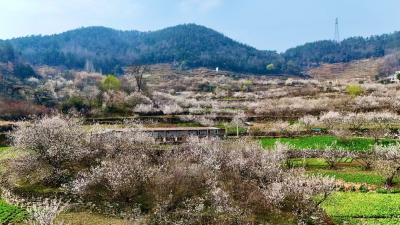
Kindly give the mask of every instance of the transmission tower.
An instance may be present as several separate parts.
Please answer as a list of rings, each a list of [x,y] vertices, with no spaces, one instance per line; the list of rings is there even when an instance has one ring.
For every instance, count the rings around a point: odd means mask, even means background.
[[[334,41],[338,43],[340,43],[340,39],[339,28],[339,21],[337,17],[335,20],[335,28]]]

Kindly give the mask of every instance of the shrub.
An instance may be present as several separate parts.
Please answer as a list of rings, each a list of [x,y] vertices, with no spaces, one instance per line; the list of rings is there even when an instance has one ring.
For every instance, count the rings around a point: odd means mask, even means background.
[[[328,165],[330,169],[334,169],[336,168],[336,164],[341,161],[341,160],[347,158],[355,156],[351,153],[347,151],[340,149],[335,149],[331,146],[327,146],[327,148],[318,152],[320,155],[319,157],[323,158]]]
[[[134,92],[129,95],[125,97],[125,104],[130,107],[134,107],[141,104],[152,104],[152,103],[151,99],[139,92]]]
[[[13,167],[15,171],[23,173],[36,170],[41,167],[49,168],[50,173],[47,177],[43,178],[49,184],[57,186],[66,182],[72,174],[76,165],[88,159],[91,154],[88,147],[88,137],[82,128],[79,120],[71,118],[67,118],[62,116],[56,116],[50,117],[46,116],[42,118],[34,120],[31,124],[27,122],[20,125],[11,135],[12,142],[15,148],[24,150],[32,153],[15,161]]]
[[[284,164],[287,152],[286,147],[277,145],[273,151],[264,151],[258,143],[244,139],[225,141],[214,139],[204,139],[192,138],[186,143],[176,146],[166,146],[155,145],[154,139],[139,129],[132,129],[126,132],[113,132],[95,129],[85,133],[78,120],[55,116],[36,120],[29,124],[22,126],[13,134],[15,147],[31,152],[24,160],[17,160],[18,169],[28,173],[38,169],[49,169],[51,173],[45,177],[52,183],[63,187],[87,201],[98,203],[111,203],[120,209],[129,211],[137,205],[149,224],[245,224],[270,213],[275,214],[291,212],[300,222],[313,221],[318,224],[324,224],[320,219],[324,217],[318,207],[334,189],[335,185],[333,178],[305,175],[304,171],[286,168]]]
[[[392,189],[386,188],[379,188],[375,191],[378,193],[383,194],[395,194],[400,193],[400,189],[396,188],[390,188]]]
[[[162,106],[161,109],[161,110],[165,115],[178,114],[182,113],[183,111],[182,106],[181,108],[178,104],[174,103],[170,103],[172,104],[167,104]]]
[[[331,129],[338,123],[343,119],[341,114],[338,112],[337,112],[330,111],[325,113],[320,116],[320,121],[324,124],[326,128]]]
[[[46,107],[34,104],[30,102],[25,101],[13,100],[8,100],[0,99],[0,118],[3,119],[10,119],[10,120],[26,118],[30,116],[39,116],[44,114],[48,112],[49,111]]]
[[[25,79],[31,77],[39,77],[30,65],[26,64],[19,63],[14,66],[13,73],[17,75],[17,76],[23,78],[21,79]]]
[[[121,202],[131,202],[136,200],[143,204],[144,203],[135,198],[143,191],[144,185],[155,171],[157,168],[152,167],[150,157],[148,154],[138,153],[139,152],[133,153],[133,152],[129,155],[117,155],[116,157],[105,160],[98,166],[94,167],[88,172],[82,172],[73,184],[73,190],[74,192],[86,197],[103,197],[105,200]]]
[[[363,94],[364,93],[364,89],[359,85],[355,84],[350,84],[346,86],[346,92],[351,96],[355,97]]]
[[[374,168],[378,171],[379,174],[385,178],[385,184],[388,186],[392,186],[395,176],[397,176],[400,170],[400,148],[399,144],[395,144],[397,145],[392,145],[384,146],[376,145],[374,148],[374,155],[376,160],[375,160],[373,164]]]
[[[375,191],[378,193],[383,194],[387,194],[389,192],[387,188],[379,188]]]
[[[121,82],[116,76],[112,75],[107,75],[102,81],[100,86],[103,91],[109,91],[113,90],[116,91],[120,90],[121,86]]]
[[[359,191],[363,193],[369,192],[369,190],[367,186],[366,185],[362,185],[359,187]]]
[[[154,113],[158,111],[152,104],[140,104],[136,106],[133,111],[137,113],[147,114]]]
[[[103,109],[111,113],[122,113],[122,114],[126,112],[125,105],[125,101],[126,95],[124,92],[118,91],[105,91],[107,92],[103,92],[102,96],[103,102]]]
[[[10,221],[4,221],[8,224],[7,222],[15,222],[18,224],[24,220],[27,224],[36,225],[63,225],[63,222],[56,222],[56,218],[61,212],[65,210],[69,207],[69,203],[64,201],[60,199],[51,199],[47,198],[43,199],[40,198],[36,199],[27,199],[18,197],[12,193],[8,190],[4,190],[1,197],[5,198],[8,203],[13,204],[13,206],[8,205],[10,209],[11,207],[17,214],[14,215],[14,220]],[[0,215],[1,213],[1,202],[0,204]],[[1,217],[0,222],[2,222]]]
[[[315,117],[311,115],[307,115],[299,119],[299,122],[304,125],[304,127],[308,130],[309,130],[314,127],[319,123],[318,118]]]
[[[390,193],[395,194],[396,193],[400,193],[400,189],[396,188],[392,188],[391,190],[390,188]]]
[[[151,211],[150,224],[167,224],[172,223],[197,224],[201,223],[212,224],[243,224],[251,214],[264,213],[270,211],[272,207],[295,212],[301,221],[315,213],[318,203],[314,202],[313,197],[319,193],[329,194],[333,190],[334,184],[332,179],[299,175],[299,171],[286,171],[281,163],[285,160],[285,151],[279,147],[274,151],[262,151],[261,147],[256,143],[240,140],[232,142],[224,142],[210,139],[200,140],[194,138],[187,143],[177,147],[174,151],[163,151],[155,153],[148,144],[138,147],[140,145],[129,145],[118,147],[119,151],[112,157],[107,157],[99,166],[93,167],[90,171],[81,173],[72,185],[71,190],[82,197],[92,199],[100,199],[117,202],[123,205],[139,204],[144,212]]]
[[[72,109],[76,110],[79,112],[83,112],[83,113],[87,112],[90,108],[90,105],[85,99],[78,96],[71,96],[71,97],[62,103],[62,111],[66,113]]]

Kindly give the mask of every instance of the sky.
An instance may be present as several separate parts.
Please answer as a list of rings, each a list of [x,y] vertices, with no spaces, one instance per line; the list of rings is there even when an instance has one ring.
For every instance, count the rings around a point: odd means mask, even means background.
[[[185,23],[194,23],[206,26],[216,30],[238,41],[263,50],[274,50],[281,52],[289,48],[309,42],[334,38],[334,18],[339,17],[340,38],[345,38],[355,36],[367,36],[392,32],[400,30],[400,21],[399,17],[400,1],[396,0],[0,0],[0,39],[5,39],[36,34],[53,34],[81,27],[92,26],[104,26],[117,29],[128,30],[150,31]]]

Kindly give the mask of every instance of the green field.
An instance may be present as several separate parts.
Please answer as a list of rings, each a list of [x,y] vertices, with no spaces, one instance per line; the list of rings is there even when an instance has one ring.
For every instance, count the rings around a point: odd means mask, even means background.
[[[370,138],[358,138],[340,139],[334,136],[306,136],[308,137],[288,138],[261,138],[261,145],[265,148],[272,148],[278,141],[282,143],[288,144],[297,149],[311,149],[318,150],[325,149],[331,146],[334,148],[347,150],[352,151],[363,151],[370,150],[375,143],[374,139]],[[397,142],[390,139],[384,139],[377,143],[385,145]]]
[[[318,174],[330,176],[342,181],[352,183],[357,183],[375,185],[384,185],[384,178],[376,173],[375,171],[365,171],[359,168],[345,168],[347,169],[338,170],[334,170],[318,169],[310,171],[308,172],[314,174]],[[395,179],[394,182],[398,184],[399,179]]]
[[[292,165],[296,167],[300,167],[317,168],[324,168],[328,166],[328,165],[324,159],[316,158],[307,158],[303,159],[292,159],[290,160]]]
[[[354,225],[399,225],[400,223],[400,218],[348,218],[344,219],[336,219],[335,222],[339,224]]]
[[[1,146],[0,147],[0,152],[4,151],[9,149],[11,147]]]
[[[320,158],[298,158],[296,159],[291,159],[290,161],[293,166],[298,167],[304,167],[312,169],[325,168],[329,166],[324,159]],[[351,158],[343,158],[338,161],[338,163],[345,164],[350,163],[354,160]]]
[[[375,171],[371,170],[364,170],[361,166],[349,159],[340,160],[340,166],[336,169],[329,169],[324,159],[314,158],[308,158],[306,159],[292,159],[291,162],[294,166],[304,166],[309,174],[318,174],[330,176],[347,183],[364,184],[368,186],[369,192],[365,193],[361,192],[357,187],[354,192],[350,191],[344,192],[336,192],[323,203],[322,207],[330,217],[334,220],[336,224],[357,225],[361,224],[372,225],[391,225],[400,224],[400,194],[390,193],[392,191],[396,191],[400,182],[399,177],[395,178],[395,189],[390,190],[386,193],[371,191],[370,185],[381,190],[384,186],[384,178]],[[354,138],[341,140],[333,136],[310,136],[312,137],[290,138],[262,138],[261,143],[264,148],[269,149],[273,147],[277,141],[288,144],[297,149],[325,149],[329,146],[352,151],[361,151],[370,150],[375,143],[373,139],[367,138]],[[395,143],[395,140],[382,140],[379,144],[384,144]]]
[[[10,205],[0,199],[0,224],[22,224],[22,223],[26,218],[26,211],[16,206]],[[15,153],[12,149],[11,147],[0,147],[0,160],[3,160],[12,157]],[[2,170],[0,163],[0,174]]]
[[[20,208],[16,206],[10,205],[1,200],[0,201],[0,224],[18,224],[22,222],[26,219],[27,215],[27,212]]]
[[[338,192],[330,196],[327,201],[323,203],[322,207],[325,209],[326,213],[340,223],[349,222],[352,224],[357,224],[357,222],[363,221],[367,224],[399,224],[400,212],[400,194],[382,194],[376,193]]]

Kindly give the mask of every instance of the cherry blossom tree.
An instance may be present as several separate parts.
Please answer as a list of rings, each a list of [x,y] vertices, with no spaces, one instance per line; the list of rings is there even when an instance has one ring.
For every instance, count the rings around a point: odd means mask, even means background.
[[[399,174],[400,168],[400,148],[399,144],[394,144],[396,145],[383,146],[379,145],[375,145],[374,151],[376,159],[373,164],[374,169],[378,171],[380,175],[384,177],[385,179],[385,184],[388,186],[392,186],[394,178]]]

